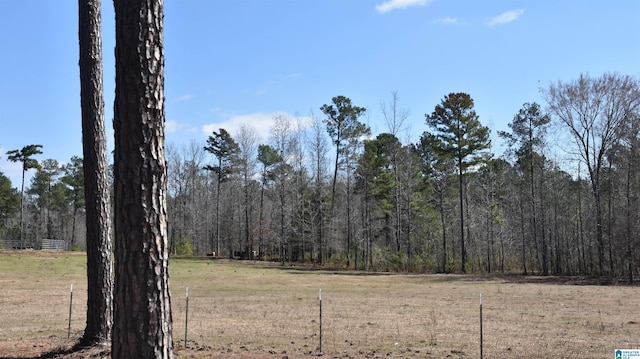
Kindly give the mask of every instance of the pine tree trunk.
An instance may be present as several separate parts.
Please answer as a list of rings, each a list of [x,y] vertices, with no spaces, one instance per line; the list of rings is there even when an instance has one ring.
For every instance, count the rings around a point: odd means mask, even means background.
[[[447,274],[447,252],[446,239],[447,241],[446,234],[446,226],[444,208],[444,194],[442,189],[439,193],[440,217],[442,229],[442,272]]]
[[[163,2],[159,0],[133,1],[115,0],[116,28],[116,92],[114,118],[115,145],[115,259],[114,324],[112,344],[112,358],[173,358],[171,304],[169,286],[169,274],[166,201],[166,166],[164,154],[164,66],[163,43]]]
[[[215,237],[215,247],[211,247],[215,248],[214,258],[220,255],[220,204],[222,173],[222,159],[220,156],[217,161],[219,161],[217,177],[217,184],[216,207],[216,214]]]
[[[465,237],[464,210],[464,206],[463,193],[464,187],[463,178],[464,174],[462,168],[462,160],[460,157],[458,160],[459,171],[458,175],[459,183],[459,189],[460,223],[461,261],[461,267],[462,273],[466,273],[466,268],[467,260],[466,256]]]
[[[113,275],[111,237],[110,193],[109,189],[104,114],[102,62],[101,19],[101,0],[79,0],[79,25],[81,97],[85,194],[86,206],[87,279],[88,284],[86,328],[80,344],[84,346],[110,341],[113,321]]]

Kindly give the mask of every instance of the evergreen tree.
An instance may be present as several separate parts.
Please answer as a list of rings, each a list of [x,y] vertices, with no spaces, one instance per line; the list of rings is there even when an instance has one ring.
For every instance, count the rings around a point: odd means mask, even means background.
[[[465,93],[450,93],[435,108],[431,115],[425,115],[427,124],[433,128],[437,139],[435,150],[440,154],[454,159],[458,170],[458,175],[460,214],[460,227],[461,259],[462,271],[466,272],[467,258],[467,253],[465,245],[464,201],[464,177],[468,169],[481,163],[486,157],[486,150],[490,147],[489,128],[481,125],[479,118],[474,109],[474,103],[471,97]]]
[[[348,144],[371,132],[369,127],[359,121],[359,117],[367,110],[363,107],[353,106],[351,100],[344,96],[337,96],[332,98],[332,104],[326,104],[321,107],[322,112],[326,115],[326,119],[323,121],[333,142],[336,147],[336,151],[332,187],[332,202],[335,201],[335,193],[336,189],[337,175],[341,162],[341,158],[348,156]]]
[[[28,145],[19,150],[12,150],[7,152],[8,159],[13,162],[22,162],[22,174],[20,202],[20,247],[24,249],[24,183],[26,171],[30,169],[38,169],[40,166],[37,160],[31,157],[42,153],[41,149],[43,145],[35,144]]]
[[[523,106],[508,125],[512,132],[499,131],[500,136],[507,139],[510,146],[517,145],[516,154],[518,158],[518,162],[524,169],[526,166],[529,176],[529,189],[531,197],[531,206],[532,236],[533,243],[537,243],[538,239],[538,222],[535,185],[535,176],[536,160],[535,151],[544,145],[544,137],[549,123],[551,119],[549,115],[542,112],[540,106],[536,103],[525,103]],[[543,275],[549,275],[546,237],[543,232],[542,254],[543,266]],[[525,255],[525,243],[522,243],[522,256],[523,274],[527,274]],[[542,168],[543,164],[537,164],[537,168]]]
[[[19,194],[16,189],[12,187],[10,179],[0,172],[0,227],[6,226],[8,218],[12,217],[18,209],[19,203]]]
[[[220,222],[219,217],[220,207],[221,185],[232,173],[233,163],[235,161],[239,151],[239,147],[227,131],[221,128],[218,132],[214,131],[207,139],[207,145],[204,149],[215,156],[217,160],[217,165],[213,166],[207,165],[203,169],[216,173],[217,179],[216,215],[215,234],[215,245],[211,242],[211,249],[215,248],[215,255],[220,255]]]
[[[337,96],[332,98],[332,105],[325,104],[321,108],[322,112],[327,116],[324,122],[327,127],[327,131],[336,147],[336,153],[332,186],[332,195],[331,208],[335,211],[335,203],[337,176],[340,165],[347,171],[346,196],[346,250],[347,266],[350,266],[351,254],[351,239],[352,235],[351,214],[352,193],[351,184],[351,172],[356,161],[355,157],[359,146],[360,139],[370,134],[370,128],[365,124],[358,120],[361,115],[367,110],[363,107],[353,106],[350,98],[342,96]]]
[[[73,156],[70,163],[64,166],[63,167],[64,175],[61,179],[62,183],[67,187],[73,211],[73,216],[72,233],[70,242],[70,246],[73,247],[76,243],[76,221],[79,210],[86,207],[85,196],[84,174],[83,165],[83,159],[77,156]],[[105,196],[109,196],[108,187]],[[106,181],[106,172],[104,175]]]
[[[266,226],[264,215],[264,207],[265,189],[269,183],[275,179],[275,174],[273,168],[275,165],[282,161],[282,158],[274,148],[268,145],[262,144],[258,146],[258,152],[257,159],[262,164],[261,181],[260,206],[259,213],[259,232],[258,236],[259,240],[258,249],[258,255],[261,256],[264,249],[264,230]]]
[[[34,204],[38,215],[41,216],[41,220],[37,222],[42,226],[40,234],[46,238],[53,238],[57,237],[53,232],[53,228],[52,217],[54,214],[52,210],[54,206],[54,201],[62,199],[55,192],[54,188],[59,182],[59,178],[62,169],[57,160],[51,159],[46,159],[41,162],[40,167],[34,176],[31,181],[31,185],[27,193],[35,196]]]
[[[433,190],[433,194],[430,198],[434,208],[439,212],[442,238],[442,260],[440,270],[443,274],[449,272],[448,263],[447,230],[449,226],[447,224],[447,219],[450,206],[448,204],[451,178],[455,173],[453,159],[445,154],[441,154],[438,150],[442,145],[434,134],[425,131],[421,137],[414,150],[418,153],[422,161],[423,166],[422,171],[425,181],[429,181]]]

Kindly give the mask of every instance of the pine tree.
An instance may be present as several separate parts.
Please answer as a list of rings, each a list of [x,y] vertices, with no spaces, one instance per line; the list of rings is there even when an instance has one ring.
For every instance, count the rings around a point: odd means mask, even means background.
[[[450,93],[435,108],[431,115],[425,115],[427,124],[432,127],[438,140],[435,149],[440,154],[454,159],[458,170],[460,217],[461,269],[465,273],[467,262],[467,254],[465,244],[464,199],[464,178],[468,169],[481,163],[485,159],[486,151],[490,146],[489,129],[481,125],[479,118],[474,109],[474,103],[471,97],[465,93]]]

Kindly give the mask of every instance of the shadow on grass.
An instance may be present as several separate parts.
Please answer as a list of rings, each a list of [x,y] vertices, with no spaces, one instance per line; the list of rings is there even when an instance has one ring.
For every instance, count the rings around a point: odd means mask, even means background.
[[[505,280],[506,282],[517,283],[546,284],[565,285],[592,286],[606,286],[629,285],[628,281],[622,278],[602,277],[578,276],[558,276],[552,275],[548,276],[513,274],[497,274],[492,276]]]
[[[442,273],[422,273],[356,270],[331,267],[305,263],[287,264],[283,265],[278,261],[246,260],[197,256],[190,257],[172,257],[180,260],[201,261],[212,261],[250,266],[265,269],[276,269],[296,275],[313,274],[322,274],[346,276],[369,277],[395,276],[427,277],[436,282],[467,282],[490,281],[502,281],[506,283],[535,284],[564,285],[591,286],[605,286],[630,285],[626,279],[627,278],[602,277],[588,276],[524,275],[520,273],[482,273],[478,274]],[[638,282],[631,285],[638,285]]]
[[[43,347],[40,345],[34,345],[25,340],[24,348],[20,348],[24,354],[5,356],[0,356],[0,359],[53,359],[76,358],[105,358],[110,357],[110,345],[106,344],[97,344],[93,346],[84,346],[79,344],[79,342],[65,344],[41,353],[36,347]]]
[[[477,282],[488,281],[521,284],[575,285],[578,286],[612,286],[629,285],[627,280],[619,278],[580,276],[558,276],[524,275],[516,273],[468,274],[451,273],[447,274],[441,273],[422,273],[400,272],[381,272],[357,270],[327,268],[315,266],[271,266],[267,268],[272,268],[286,271],[291,274],[299,274],[323,273],[333,275],[366,277],[397,276],[423,278],[428,278],[432,281],[445,283],[450,282]],[[638,283],[634,283],[630,285],[638,285]]]

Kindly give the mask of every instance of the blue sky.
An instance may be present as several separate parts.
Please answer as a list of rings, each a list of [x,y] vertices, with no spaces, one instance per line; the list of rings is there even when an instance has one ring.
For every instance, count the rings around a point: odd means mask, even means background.
[[[349,96],[355,105],[368,108],[366,120],[375,134],[387,131],[379,104],[390,101],[392,91],[397,91],[400,107],[410,111],[400,140],[416,140],[425,129],[424,114],[429,113],[450,92],[469,92],[481,122],[491,128],[495,146],[501,145],[496,133],[503,130],[526,101],[544,103],[538,89],[556,81],[568,81],[586,72],[596,77],[607,71],[640,76],[640,0],[565,0],[195,0],[165,0],[165,50],[166,142],[180,146],[193,141],[204,144],[211,131],[223,127],[233,134],[242,123],[250,124],[266,139],[273,116],[280,113],[292,117],[322,116],[319,108],[337,95]],[[20,186],[20,165],[6,161],[6,151],[32,144],[44,145],[39,160],[51,158],[67,164],[73,155],[82,155],[78,67],[77,0],[0,1],[0,171],[10,178],[15,188]],[[114,82],[114,18],[112,1],[103,0],[103,28],[105,95],[107,127],[111,147]]]

